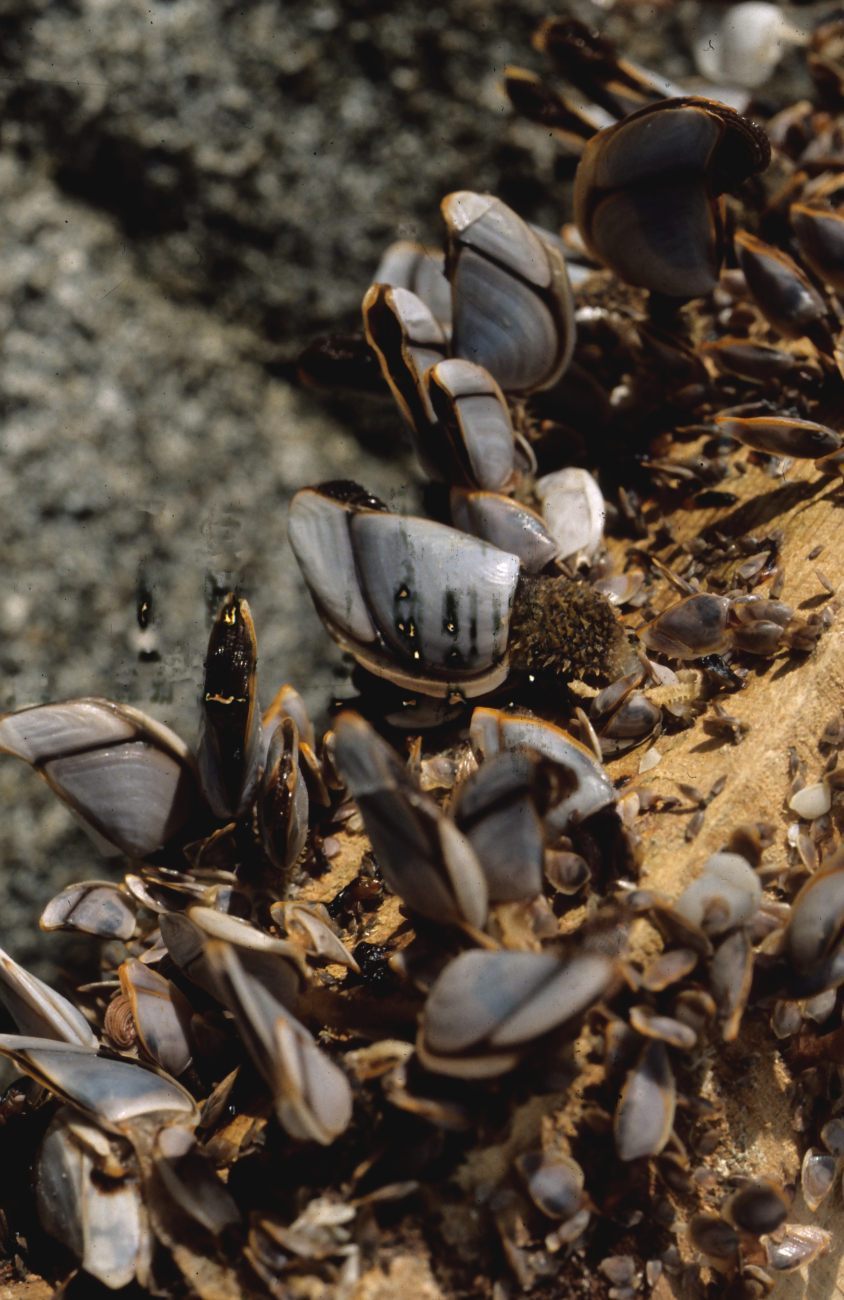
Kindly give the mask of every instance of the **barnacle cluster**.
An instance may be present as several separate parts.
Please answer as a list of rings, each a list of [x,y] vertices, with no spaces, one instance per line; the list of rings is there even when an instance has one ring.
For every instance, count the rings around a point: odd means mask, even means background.
[[[74,1296],[92,1283],[184,1297],[363,1297],[381,1269],[395,1291],[409,1285],[396,1261],[423,1260],[425,1285],[446,1296],[704,1294],[751,1300],[831,1251],[831,1233],[810,1219],[832,1192],[844,1148],[839,989],[844,983],[844,851],[837,842],[841,714],[817,728],[822,769],[814,782],[796,750],[782,792],[793,819],[785,837],[747,805],[696,873],[651,871],[658,819],[681,809],[691,842],[729,781],[662,794],[647,779],[662,755],[652,740],[705,729],[727,747],[742,742],[741,693],[753,665],[777,658],[800,673],[835,616],[832,585],[818,570],[824,608],[799,615],[783,601],[785,530],[746,531],[729,485],[814,460],[822,487],[842,474],[841,214],[841,23],[817,31],[811,54],[825,108],[797,104],[762,127],[711,97],[671,95],[573,20],[548,20],[538,41],[577,88],[619,121],[600,130],[593,114],[531,73],[507,70],[511,100],[578,154],[574,225],[557,235],[531,227],[495,197],[462,191],[444,198],[445,253],[403,243],[389,249],[363,302],[364,334],[311,345],[300,364],[311,381],[356,384],[397,400],[431,482],[429,519],[397,515],[360,485],[331,479],[297,493],[288,516],[291,545],[326,631],[355,659],[358,694],[318,742],[298,693],[284,686],[262,716],[258,701],[256,634],[245,599],[227,595],[210,636],[198,752],[133,707],[96,697],[30,707],[0,717],[0,749],[38,770],[104,853],[131,859],[122,883],[93,879],[67,888],[47,906],[40,924],[103,939],[100,975],[65,998],[0,954],[0,997],[18,1028],[0,1046],[22,1074],[0,1104],[8,1187],[34,1182],[34,1197],[4,1194],[5,1230]],[[780,1078],[800,1151],[746,1150],[732,1095],[746,1076]],[[682,507],[710,513],[706,527],[678,541]]]

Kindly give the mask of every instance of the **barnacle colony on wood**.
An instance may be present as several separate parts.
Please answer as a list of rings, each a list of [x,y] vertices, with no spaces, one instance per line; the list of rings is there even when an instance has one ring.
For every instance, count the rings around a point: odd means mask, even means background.
[[[784,603],[783,530],[748,532],[729,514],[739,473],[783,475],[785,458],[818,461],[818,482],[834,493],[841,460],[834,233],[805,216],[824,189],[793,168],[781,197],[740,185],[766,162],[766,135],[708,99],[660,98],[659,87],[572,20],[550,20],[540,41],[577,85],[623,121],[604,134],[536,78],[508,76],[514,101],[558,120],[585,160],[578,182],[581,235],[534,230],[496,198],[460,191],[445,198],[446,255],[405,245],[389,250],[364,301],[364,339],[344,352],[340,377],[373,391],[373,359],[413,434],[436,518],[397,515],[357,484],[329,480],[296,493],[289,515],[290,542],[326,630],[356,660],[360,698],[318,743],[297,692],[284,687],[262,715],[258,702],[256,632],[245,600],[227,596],[210,635],[198,752],[132,706],[94,697],[30,707],[0,718],[0,748],[40,773],[104,853],[130,858],[121,883],[91,876],[48,902],[41,924],[103,939],[99,976],[64,998],[0,953],[0,997],[19,1032],[0,1035],[0,1050],[24,1076],[0,1104],[12,1184],[35,1168],[35,1206],[2,1201],[8,1229],[52,1275],[210,1300],[246,1295],[349,1297],[391,1249],[421,1252],[419,1215],[444,1294],[576,1294],[599,1275],[619,1300],[666,1277],[704,1294],[749,1300],[829,1251],[829,1232],[800,1218],[828,1204],[844,1148],[837,1011],[844,978],[844,868],[835,837],[841,716],[818,728],[825,770],[812,774],[795,751],[782,804],[793,822],[783,840],[748,807],[694,872],[680,859],[656,886],[639,815],[684,811],[690,840],[726,787],[723,773],[704,790],[678,779],[679,796],[619,775],[612,761],[655,736],[708,722],[720,748],[741,742],[745,727],[712,693],[740,690],[752,663],[787,654],[798,671],[831,619]],[[764,1162],[730,1130],[737,1091],[776,1079],[791,1090]],[[682,235],[654,249],[647,220],[622,249],[612,223],[647,216],[646,172],[619,141],[642,132],[664,202],[659,228]],[[795,113],[770,127],[781,169],[825,124]],[[671,526],[684,502],[716,512],[702,534],[678,544]],[[571,292],[562,249],[609,264]],[[317,347],[303,363],[326,377],[337,351]],[[679,276],[689,223],[697,234],[690,280]],[[631,249],[657,260],[650,280],[632,269]]]

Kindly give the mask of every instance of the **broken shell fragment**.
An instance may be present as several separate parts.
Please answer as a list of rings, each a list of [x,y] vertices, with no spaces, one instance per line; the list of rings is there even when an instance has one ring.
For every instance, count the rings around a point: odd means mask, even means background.
[[[801,1169],[801,1185],[805,1201],[810,1211],[814,1212],[830,1190],[835,1179],[836,1163],[834,1156],[820,1151],[816,1148],[810,1146],[804,1157]]]
[[[0,750],[30,763],[68,806],[100,850],[107,855],[123,853],[131,857],[143,857],[161,848],[182,829],[196,808],[198,795],[193,756],[177,735],[129,705],[93,697],[29,707],[0,717]]]

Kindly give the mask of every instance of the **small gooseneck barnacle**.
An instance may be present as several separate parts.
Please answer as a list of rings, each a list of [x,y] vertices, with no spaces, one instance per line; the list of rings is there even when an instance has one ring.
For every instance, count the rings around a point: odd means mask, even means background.
[[[787,253],[742,230],[737,232],[734,239],[735,252],[751,293],[760,310],[776,331],[787,338],[810,337],[822,351],[831,355],[832,345],[829,328],[826,322],[828,311],[826,303],[806,274]]]
[[[468,1078],[494,1077],[512,1069],[540,1037],[578,1019],[619,980],[615,963],[604,954],[583,952],[562,961],[552,953],[470,951],[463,953],[448,965],[432,987],[425,1006],[416,1049],[425,1068],[436,1073]]]
[[[348,711],[337,719],[335,753],[337,765],[360,809],[382,873],[389,886],[415,911],[439,923],[463,923],[480,930],[487,920],[488,890],[485,873],[467,837],[420,791],[391,750],[362,718]]]
[[[92,697],[28,707],[0,717],[0,750],[32,764],[65,803],[101,851],[108,856],[123,853],[139,859],[161,848],[187,824],[198,807],[199,795],[195,760],[185,744],[172,731],[131,706],[102,698]]]
[[[447,195],[441,205],[447,228],[446,272],[452,287],[453,317],[452,353],[486,368],[505,392],[524,394],[553,385],[571,361],[575,340],[573,300],[563,255],[556,237],[529,226],[500,200],[488,194],[460,191]]]
[[[588,587],[562,578],[520,573],[519,557],[444,525],[375,508],[364,492],[354,486],[328,484],[299,491],[291,504],[288,523],[290,541],[321,618],[332,637],[370,671],[401,686],[439,698],[475,698],[505,681],[511,660],[517,669],[556,681],[591,673],[615,678],[635,666],[635,657],[611,604]]]
[[[821,203],[803,202],[792,204],[789,210],[789,219],[799,244],[802,256],[810,267],[823,282],[839,293],[844,290],[844,216]]]
[[[770,159],[770,146],[764,132],[726,106],[703,98],[683,97],[644,107],[595,136],[587,145],[575,179],[575,219],[589,251],[624,281],[671,297],[693,297],[709,292],[717,282],[724,251],[724,220],[720,196],[737,188],[749,175],[764,170]]]

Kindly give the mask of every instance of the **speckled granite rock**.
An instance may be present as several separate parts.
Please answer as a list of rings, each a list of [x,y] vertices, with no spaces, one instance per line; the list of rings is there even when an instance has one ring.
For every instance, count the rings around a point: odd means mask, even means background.
[[[168,293],[197,299],[260,329],[283,359],[293,356],[304,334],[355,319],[363,283],[385,244],[398,233],[440,238],[438,207],[441,196],[454,188],[491,189],[536,220],[556,221],[545,187],[553,180],[555,148],[544,134],[515,121],[498,83],[505,63],[544,64],[530,46],[531,33],[550,9],[544,0],[455,0],[443,6],[365,0],[207,4],[204,0],[83,0],[61,5],[44,0],[7,0],[6,62],[19,83],[0,82],[6,102],[2,138],[55,175],[62,188],[116,214],[139,256],[139,267]],[[576,0],[565,8],[606,25],[628,44],[634,37],[639,58],[666,63],[665,46],[677,45],[680,33],[671,7],[603,13],[587,0]],[[682,52],[666,60],[671,76],[691,69]]]
[[[363,477],[380,494],[402,502],[409,479],[403,455],[378,459],[307,397],[269,374],[260,361],[262,343],[244,326],[232,326],[197,305],[175,305],[140,275],[115,221],[66,196],[8,152],[0,155],[0,273],[3,346],[0,355],[0,546],[0,703],[5,707],[82,694],[107,694],[149,710],[193,742],[209,621],[217,590],[236,583],[250,598],[259,635],[264,700],[287,679],[302,690],[315,713],[325,706],[340,662],[311,609],[286,544],[286,505],[297,486],[332,474]],[[62,947],[33,928],[51,892],[71,879],[98,876],[108,869],[57,801],[28,768],[0,759],[0,943],[28,962],[36,949],[54,953]],[[136,603],[143,584],[152,592],[159,661],[140,662]]]

